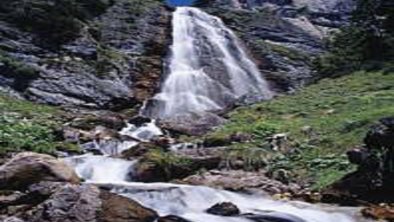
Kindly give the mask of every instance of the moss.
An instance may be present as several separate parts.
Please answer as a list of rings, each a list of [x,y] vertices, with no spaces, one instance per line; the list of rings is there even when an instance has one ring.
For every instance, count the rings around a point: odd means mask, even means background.
[[[273,170],[283,167],[293,171],[299,181],[311,181],[317,189],[322,187],[332,182],[337,178],[353,169],[343,155],[346,150],[355,146],[360,145],[369,127],[380,118],[394,115],[394,73],[372,72],[357,72],[350,75],[334,79],[325,79],[298,92],[293,95],[280,96],[273,100],[248,107],[242,107],[229,114],[230,122],[208,136],[213,137],[223,137],[239,132],[252,134],[254,139],[250,142],[241,145],[246,148],[264,147],[269,136],[275,133],[287,133],[293,150],[289,153],[272,153],[269,168]]]

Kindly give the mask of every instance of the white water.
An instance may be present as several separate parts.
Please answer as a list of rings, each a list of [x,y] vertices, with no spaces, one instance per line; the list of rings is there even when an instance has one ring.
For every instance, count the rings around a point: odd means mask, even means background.
[[[128,161],[102,156],[84,155],[65,159],[67,163],[74,167],[80,177],[84,178],[88,182],[111,188],[113,192],[129,197],[139,202],[145,206],[155,210],[162,216],[169,215],[175,215],[180,216],[195,222],[249,222],[251,221],[241,217],[224,217],[207,214],[205,210],[215,204],[221,202],[231,202],[237,205],[240,209],[242,213],[253,213],[259,215],[269,215],[289,219],[282,221],[297,222],[360,222],[361,220],[354,218],[354,209],[333,207],[323,207],[300,202],[295,202],[275,201],[269,198],[258,195],[245,195],[206,187],[198,186],[181,185],[166,183],[148,183],[126,182],[132,180],[133,170],[133,166],[137,161]]]
[[[155,96],[155,99],[163,102],[164,106],[155,107],[150,112],[155,117],[163,118],[172,117],[190,112],[201,112],[222,109],[231,102],[245,96],[253,100],[267,99],[272,97],[272,93],[253,62],[247,56],[234,35],[219,19],[194,8],[178,8],[174,15],[174,43],[172,47],[172,56],[170,64],[170,73],[163,85],[162,92]],[[89,182],[112,188],[112,191],[138,201],[142,204],[157,211],[161,216],[170,215],[177,215],[195,222],[251,222],[243,217],[224,217],[207,214],[205,210],[215,204],[221,202],[231,202],[237,205],[243,213],[249,213],[274,216],[284,222],[360,222],[361,220],[353,215],[354,209],[320,206],[297,202],[274,201],[268,197],[257,195],[246,195],[199,186],[180,185],[165,183],[142,183],[128,182],[133,180],[133,172],[136,161],[130,161],[104,156],[88,155],[66,158],[66,162],[75,169],[79,176]],[[119,133],[143,142],[151,140],[153,137],[163,135],[162,131],[152,122],[146,124],[139,128],[130,125]],[[206,70],[202,64],[201,47],[208,47],[208,51],[215,50],[225,69],[225,73],[218,77]],[[120,150],[134,146],[135,141],[121,146],[114,151],[102,145],[97,146],[104,154],[111,155],[118,154]],[[206,41],[205,45],[198,44],[197,39]],[[172,149],[179,149],[177,145]]]
[[[67,158],[63,159],[67,162],[66,163],[73,167],[79,176],[89,182],[110,183],[114,183],[127,181],[132,179],[133,166],[135,163],[135,161],[128,161],[120,159],[103,156],[99,156],[88,154],[85,155]]]
[[[136,126],[132,124],[128,124],[127,127],[126,127],[119,132],[122,135],[130,136],[131,137],[142,142],[147,142],[153,139],[154,137],[163,135],[163,133],[161,129],[156,125],[154,120],[151,122],[143,124],[141,127],[136,127]]]
[[[267,83],[263,78],[257,67],[248,56],[240,44],[237,38],[231,30],[227,28],[219,18],[208,14],[196,8],[186,7],[180,7],[173,13],[173,44],[171,48],[172,55],[170,59],[169,68],[169,73],[162,86],[161,92],[153,98],[153,105],[147,106],[143,113],[155,118],[171,118],[180,115],[192,112],[199,112],[221,110],[232,103],[242,98],[248,101],[256,101],[266,99],[270,99],[273,95]]]

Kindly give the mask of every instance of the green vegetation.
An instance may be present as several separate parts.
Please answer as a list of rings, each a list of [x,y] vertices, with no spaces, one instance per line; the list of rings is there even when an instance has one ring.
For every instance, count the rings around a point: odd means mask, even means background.
[[[3,67],[7,70],[3,70],[4,74],[2,75],[15,75],[12,77],[19,77],[27,79],[33,78],[37,76],[37,70],[33,67],[26,64],[10,57],[5,54],[4,52],[0,51],[0,62],[5,66]]]
[[[347,162],[344,152],[348,149],[361,144],[369,126],[374,123],[380,118],[394,115],[394,73],[374,72],[356,72],[350,75],[335,79],[325,79],[314,85],[309,86],[293,95],[281,96],[271,101],[265,102],[248,107],[240,108],[229,114],[230,120],[226,125],[206,137],[211,138],[225,138],[238,133],[249,134],[253,139],[249,142],[232,144],[232,152],[248,153],[255,157],[254,151],[249,153],[248,149],[259,149],[267,151],[268,169],[272,172],[278,169],[285,169],[293,173],[293,177],[303,182],[313,182],[314,188],[320,188],[329,184],[353,169]],[[289,140],[282,145],[281,152],[274,152],[270,146],[269,137],[277,133],[287,133]]]
[[[78,35],[83,26],[83,22],[84,22],[104,12],[109,5],[113,4],[112,0],[82,0],[78,1],[74,0],[49,0],[17,0],[13,1],[0,1],[0,19],[17,25],[27,31],[34,32],[40,35],[36,42],[44,42],[52,44],[59,44],[69,40]]]
[[[53,107],[35,104],[26,101],[14,99],[4,95],[0,94],[0,111],[1,115],[0,120],[0,154],[3,154],[7,152],[30,151],[45,153],[52,153],[56,148],[60,146],[64,148],[75,150],[75,147],[72,147],[68,144],[57,142],[53,131],[61,124],[60,111]]]
[[[376,70],[393,63],[394,59],[394,8],[391,0],[356,0],[357,9],[353,12],[351,23],[348,27],[343,27],[328,43],[329,52],[325,54],[316,60],[316,69],[322,74],[328,76],[346,74],[352,71],[361,69],[372,70]],[[389,69],[394,70],[392,64]]]
[[[145,157],[147,159],[153,164],[164,171],[167,175],[171,175],[171,170],[174,168],[181,168],[186,167],[192,163],[190,159],[176,155],[172,153],[163,151],[160,149],[153,149],[149,151]]]

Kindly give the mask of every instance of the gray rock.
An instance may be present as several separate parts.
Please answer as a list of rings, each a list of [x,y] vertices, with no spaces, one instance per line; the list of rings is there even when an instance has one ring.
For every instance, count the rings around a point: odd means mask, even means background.
[[[62,161],[48,155],[28,152],[20,153],[0,167],[0,189],[17,190],[24,189],[33,184],[43,181],[65,182],[78,183],[79,179],[73,169],[72,169]]]
[[[0,46],[3,55],[37,70],[38,75],[28,79],[25,74],[17,75],[8,67],[0,66],[0,88],[34,101],[53,105],[74,106],[98,109],[111,109],[115,110],[132,107],[138,103],[151,96],[155,89],[162,69],[161,56],[167,45],[170,20],[170,13],[163,3],[155,2],[145,2],[122,0],[116,0],[104,13],[88,21],[85,28],[78,33],[72,33],[76,38],[65,42],[55,48],[37,41],[35,34],[22,31],[11,24],[0,21]]]

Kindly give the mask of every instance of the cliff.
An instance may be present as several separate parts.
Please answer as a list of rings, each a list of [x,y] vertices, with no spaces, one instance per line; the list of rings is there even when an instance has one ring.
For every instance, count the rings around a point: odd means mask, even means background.
[[[131,107],[151,96],[162,69],[161,59],[167,47],[170,27],[171,11],[159,0],[131,0],[95,1],[85,0],[77,2],[72,0],[51,1],[32,0],[24,1],[18,0],[11,3],[4,2],[0,3],[0,89],[19,97],[46,104],[85,107],[97,109],[121,109]]]
[[[254,56],[261,70],[279,91],[288,91],[301,86],[319,78],[319,74],[313,71],[313,61],[315,57],[325,50],[325,42],[331,33],[347,23],[351,12],[354,6],[352,1],[348,0],[319,1],[297,0],[284,0],[280,1],[272,0],[202,0],[195,3],[199,6],[202,7],[209,12],[222,18],[227,25],[238,33],[238,36],[244,41],[246,46]]]

